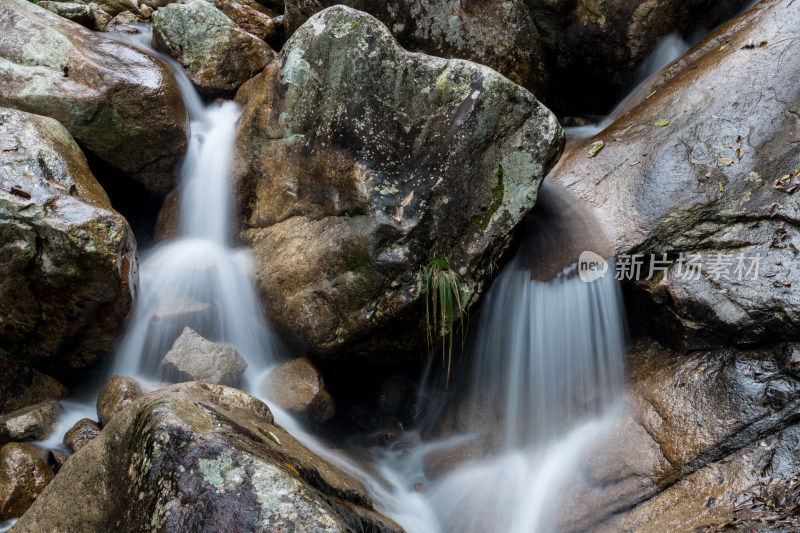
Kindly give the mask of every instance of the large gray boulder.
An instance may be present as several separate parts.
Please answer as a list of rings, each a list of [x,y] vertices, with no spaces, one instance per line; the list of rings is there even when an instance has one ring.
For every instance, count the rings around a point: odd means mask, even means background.
[[[86,29],[25,0],[10,0],[0,3],[0,24],[4,28],[0,38],[0,105],[51,117],[61,122],[85,149],[118,170],[143,184],[153,193],[164,194],[174,187],[174,168],[187,147],[186,113],[178,87],[172,75],[163,63],[131,46]]]
[[[654,94],[623,116],[602,133],[575,146],[551,174],[551,179],[585,204],[607,234],[615,254],[667,255],[669,272],[658,272],[648,281],[649,265],[645,260],[639,282],[627,281],[633,288],[639,317],[650,321],[659,340],[680,351],[800,338],[800,294],[797,290],[800,268],[800,211],[795,170],[800,166],[800,145],[797,140],[800,87],[793,81],[800,72],[800,55],[792,53],[793,40],[783,40],[800,21],[800,11],[787,0],[768,0],[721,28],[689,54],[689,59],[673,68]],[[595,157],[586,157],[592,143],[603,141],[606,145]]]
[[[315,14],[331,6],[342,4],[369,13],[383,22],[402,46],[410,50],[441,57],[467,59],[493,68],[516,83],[529,89],[540,98],[544,96],[547,80],[547,70],[545,66],[545,54],[537,22],[524,0],[486,0],[479,2],[464,2],[460,0],[409,0],[389,1],[359,0],[287,0],[285,10],[286,31],[289,36]]]
[[[251,35],[237,25],[221,11],[208,2],[196,1],[186,4],[173,3],[155,11],[153,15],[153,41],[156,46],[166,51],[180,63],[201,94],[218,95],[231,94],[245,82],[261,71],[271,61],[275,54],[265,42]]]
[[[163,533],[201,533],[223,524],[230,531],[292,531],[300,533],[371,531],[398,533],[403,529],[372,510],[372,502],[356,481],[310,451],[274,422],[267,405],[238,390],[194,382],[154,392],[136,400],[64,464],[58,475],[11,531],[30,533],[49,533],[55,530],[76,531],[117,531],[122,533],[157,530]]]
[[[301,342],[316,360],[396,362],[425,346],[422,270],[434,259],[446,259],[463,282],[463,300],[468,308],[487,287],[496,262],[511,243],[514,229],[535,202],[541,181],[563,150],[564,135],[554,116],[527,91],[489,68],[462,60],[449,60],[407,52],[398,46],[385,26],[369,15],[340,5],[317,14],[293,34],[278,57],[264,72],[244,85],[236,96],[244,108],[237,140],[236,176],[243,190],[243,218],[240,240],[252,248],[256,265],[256,283],[278,329]]]
[[[137,256],[133,235],[125,219],[111,207],[107,196],[90,172],[85,158],[67,130],[55,120],[18,111],[0,108],[0,346],[2,353],[44,371],[75,369],[90,365],[109,350],[130,307],[133,289],[137,281]]]

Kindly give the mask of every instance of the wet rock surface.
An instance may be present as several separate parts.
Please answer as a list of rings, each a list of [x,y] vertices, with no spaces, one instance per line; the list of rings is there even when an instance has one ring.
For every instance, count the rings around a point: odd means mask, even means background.
[[[703,42],[653,95],[622,117],[601,134],[576,146],[551,174],[552,179],[586,204],[605,230],[617,254],[645,253],[639,281],[631,283],[640,316],[649,318],[660,341],[681,351],[796,339],[800,317],[800,304],[795,287],[800,266],[796,245],[800,216],[795,190],[800,178],[794,172],[800,166],[799,121],[796,110],[800,104],[800,89],[793,80],[800,67],[800,56],[791,52],[796,43],[791,37],[800,15],[790,1],[763,1],[741,19],[732,21]],[[606,145],[594,158],[586,157],[591,144],[601,139]],[[661,268],[648,280],[651,253],[667,262],[653,265]]]
[[[249,34],[211,4],[203,1],[197,1],[187,4],[171,4],[156,11],[153,16],[153,42],[156,47],[165,50],[183,66],[187,74],[200,93],[209,96],[232,94],[243,83],[258,73],[271,61],[275,54],[265,42]]]
[[[238,139],[236,178],[241,182],[245,202],[241,241],[252,247],[256,263],[256,282],[273,321],[286,336],[302,344],[315,361],[368,360],[375,363],[396,362],[424,347],[421,270],[433,258],[446,258],[463,281],[463,300],[469,307],[491,279],[491,265],[510,244],[515,226],[533,205],[541,180],[562,151],[563,134],[554,116],[528,92],[490,69],[475,64],[408,53],[396,45],[386,28],[370,16],[345,7],[333,7],[315,16],[296,32],[275,61],[238,91],[237,99],[244,107]]]
[[[86,159],[65,128],[55,120],[0,107],[0,253],[4,258],[0,265],[0,346],[5,354],[45,372],[85,367],[106,353],[130,307],[133,287],[137,279],[137,258],[133,235],[125,219],[111,208],[108,198],[89,170]]]
[[[0,40],[0,75],[6,81],[0,88],[0,105],[51,117],[61,122],[85,149],[124,174],[142,183],[153,193],[164,194],[174,187],[174,167],[187,148],[186,114],[176,81],[163,63],[133,47],[80,27],[30,2],[22,0],[10,0],[0,5],[0,19],[5,29]]]
[[[11,443],[0,448],[0,521],[17,518],[23,515],[54,477],[54,473],[49,467],[41,450],[29,444],[21,443]]]
[[[79,450],[100,434],[101,428],[98,423],[88,418],[84,418],[75,423],[67,432],[64,436],[63,442],[73,453]]]
[[[143,394],[142,388],[138,382],[132,378],[117,375],[113,375],[106,384],[99,394],[97,399],[96,406],[99,421],[101,426],[105,426],[115,415]]]
[[[262,388],[268,399],[283,409],[312,421],[321,423],[329,420],[334,416],[336,408],[334,399],[327,390],[321,373],[308,358],[303,357],[283,364],[272,370],[263,383]]]
[[[456,0],[404,0],[392,2],[377,2],[366,0],[288,0],[285,15],[288,35],[292,34],[313,15],[331,6],[342,4],[371,14],[384,23],[401,45],[409,50],[439,57],[467,59],[494,69],[541,98],[545,93],[547,74],[544,60],[545,54],[540,34],[535,18],[523,0],[464,2]]]
[[[123,416],[115,417],[100,435],[66,462],[55,479],[11,531],[50,532],[56,527],[79,531],[139,531],[154,526],[160,531],[186,533],[207,531],[208,524],[225,524],[233,530],[260,531],[376,531],[399,532],[403,529],[371,510],[372,502],[355,481],[304,447],[275,423],[267,406],[253,397],[231,388],[191,382],[148,394],[127,407]]]
[[[161,364],[162,371],[167,379],[174,382],[187,381],[201,381],[212,384],[232,386],[237,384],[247,367],[247,363],[232,346],[215,343],[206,339],[190,328],[186,327],[166,355]]]
[[[0,417],[0,446],[12,442],[17,442],[29,440],[41,440],[47,438],[53,431],[57,421],[62,412],[62,408],[59,402],[55,400],[47,400],[47,401],[17,410]]]
[[[732,514],[739,495],[759,485],[765,477],[786,477],[795,472],[795,450],[800,432],[799,402],[800,374],[796,362],[800,356],[800,346],[792,344],[757,350],[724,349],[681,356],[649,339],[639,337],[631,346],[630,377],[631,391],[626,414],[605,440],[598,443],[585,463],[578,484],[568,500],[563,523],[566,530],[670,532],[686,531]]]

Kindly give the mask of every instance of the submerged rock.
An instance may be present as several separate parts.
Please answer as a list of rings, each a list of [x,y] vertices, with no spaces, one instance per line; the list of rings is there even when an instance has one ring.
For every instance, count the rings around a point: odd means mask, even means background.
[[[166,355],[161,364],[162,371],[167,379],[174,382],[187,381],[200,381],[211,384],[233,386],[237,384],[247,367],[247,363],[232,346],[215,343],[206,339],[190,328],[186,327]]]
[[[314,14],[334,5],[341,4],[370,13],[384,23],[401,45],[410,50],[441,57],[466,59],[489,66],[540,97],[544,96],[547,79],[544,50],[536,19],[524,0],[486,0],[479,2],[463,2],[459,0],[403,0],[391,2],[378,2],[367,0],[287,0],[285,12],[287,35],[291,35]]]
[[[172,75],[163,63],[138,49],[75,25],[26,0],[9,0],[0,3],[0,21],[5,29],[0,39],[0,76],[5,81],[0,87],[0,105],[48,116],[60,121],[86,150],[128,176],[142,183],[153,193],[164,194],[174,187],[174,169],[187,147],[186,113],[178,87]]]
[[[132,532],[152,528],[164,533],[198,533],[223,524],[231,531],[254,531],[337,532],[365,531],[400,532],[402,528],[373,511],[371,500],[355,481],[304,447],[275,423],[267,406],[253,397],[231,388],[197,383],[189,383],[148,394],[132,404],[106,426],[101,434],[66,462],[55,479],[11,531],[48,533],[58,528],[70,531],[107,531]]]
[[[137,280],[137,261],[134,237],[125,219],[112,209],[105,193],[90,172],[85,158],[67,130],[55,120],[0,107],[0,247],[4,259],[0,264],[0,351],[43,371],[77,369],[92,363],[108,351],[130,307],[133,288]]]
[[[63,408],[57,400],[47,400],[47,401],[17,410],[0,417],[0,446],[10,442],[17,442],[29,440],[42,440],[48,437],[53,431]]]
[[[319,371],[308,358],[302,357],[283,364],[271,371],[262,385],[262,389],[269,400],[273,402],[281,408],[315,422],[322,423],[331,419],[334,415],[336,409],[334,399],[326,389],[323,377]]]
[[[433,258],[446,259],[463,282],[463,300],[468,308],[484,290],[492,274],[493,266],[510,244],[514,228],[534,204],[540,183],[563,149],[564,135],[555,117],[526,90],[486,67],[460,60],[448,60],[407,52],[398,46],[385,27],[369,15],[339,5],[317,14],[297,31],[268,69],[242,87],[236,97],[244,108],[237,142],[236,175],[241,184],[245,201],[241,240],[252,247],[256,263],[256,283],[277,327],[302,343],[317,361],[350,360],[396,362],[425,346],[422,271]]]
[[[139,383],[133,378],[116,375],[112,375],[98,396],[96,406],[99,421],[101,426],[107,425],[114,415],[119,412],[138,398],[144,394]]]
[[[29,444],[21,443],[11,443],[0,448],[0,521],[18,518],[24,514],[54,477],[54,473],[49,467],[41,450]]]
[[[649,322],[660,341],[682,352],[723,346],[800,338],[800,293],[793,287],[799,283],[800,207],[797,201],[800,168],[799,119],[794,111],[800,103],[800,90],[794,80],[800,72],[800,55],[790,52],[794,41],[782,41],[800,21],[800,12],[787,0],[769,0],[726,25],[697,46],[652,95],[597,136],[576,145],[551,174],[553,179],[584,202],[608,235],[619,261],[627,262],[626,277],[636,277],[630,254],[642,253],[639,281],[626,281],[634,287],[639,317]],[[592,142],[605,141],[604,150],[590,159],[586,155]],[[649,280],[651,255],[659,260]]]
[[[249,34],[238,26],[221,11],[208,2],[196,1],[188,4],[171,4],[156,11],[153,15],[153,41],[155,46],[165,50],[185,68],[187,74],[201,94],[214,96],[233,93],[243,83],[261,71],[271,61],[275,54],[265,42]]]

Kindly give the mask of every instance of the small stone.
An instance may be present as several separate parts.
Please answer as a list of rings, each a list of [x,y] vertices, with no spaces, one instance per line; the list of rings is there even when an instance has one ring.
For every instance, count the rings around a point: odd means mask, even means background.
[[[141,14],[144,19],[150,19],[152,12],[151,8],[146,5],[141,5],[139,8]]]
[[[101,431],[101,426],[89,418],[85,418],[78,421],[65,435],[63,441],[66,446],[74,453],[75,453],[99,435]]]
[[[113,416],[135,400],[143,394],[141,387],[137,381],[132,378],[113,375],[109,380],[100,393],[96,403],[98,418],[102,427],[106,426]]]
[[[12,412],[0,418],[0,446],[12,442],[17,442],[29,440],[41,440],[46,438],[51,434],[62,411],[60,403],[55,400],[47,400],[47,401]]]
[[[206,339],[190,328],[186,327],[164,358],[161,365],[165,378],[173,382],[200,381],[212,384],[232,386],[238,382],[247,367],[247,363],[232,346],[214,343]]]
[[[331,419],[335,413],[335,401],[326,389],[322,375],[312,362],[305,356],[283,364],[276,368],[266,377],[261,387],[264,394],[273,402],[283,409],[306,418],[312,421],[322,423]]]
[[[55,475],[48,465],[43,453],[40,449],[32,445],[24,443],[12,443],[4,446],[0,451],[0,521],[8,520],[20,517],[24,514]]]

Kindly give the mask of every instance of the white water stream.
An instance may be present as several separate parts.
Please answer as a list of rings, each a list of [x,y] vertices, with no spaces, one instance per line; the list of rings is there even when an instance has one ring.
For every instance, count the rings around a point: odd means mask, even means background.
[[[588,284],[567,270],[550,282],[534,281],[520,254],[505,268],[486,296],[464,359],[470,362],[469,379],[462,382],[502,423],[494,456],[463,464],[452,473],[434,481],[425,478],[425,455],[463,444],[476,435],[462,435],[438,442],[413,442],[400,453],[379,447],[370,451],[373,475],[368,475],[356,460],[329,450],[288,415],[276,410],[276,419],[312,449],[363,480],[379,510],[391,516],[410,533],[544,533],[557,530],[561,496],[578,469],[588,445],[598,440],[612,425],[622,393],[625,315],[612,267],[608,276]],[[150,34],[144,33],[130,41],[172,65],[190,116],[190,144],[180,177],[180,237],[142,253],[138,298],[126,332],[115,355],[111,373],[133,376],[145,382],[160,380],[160,361],[185,325],[211,340],[234,346],[249,365],[242,388],[255,395],[262,376],[279,361],[280,346],[262,317],[247,251],[231,246],[233,194],[230,173],[239,110],[233,102],[204,105],[179,65],[149,48]],[[62,434],[81,417],[96,418],[93,390],[86,401],[64,401],[65,413],[52,437],[40,444],[48,448],[59,447]],[[664,41],[642,68],[640,82],[685,52],[686,44],[672,37]],[[569,131],[572,136],[592,136],[606,126],[601,124]],[[13,523],[0,523],[1,532]]]

